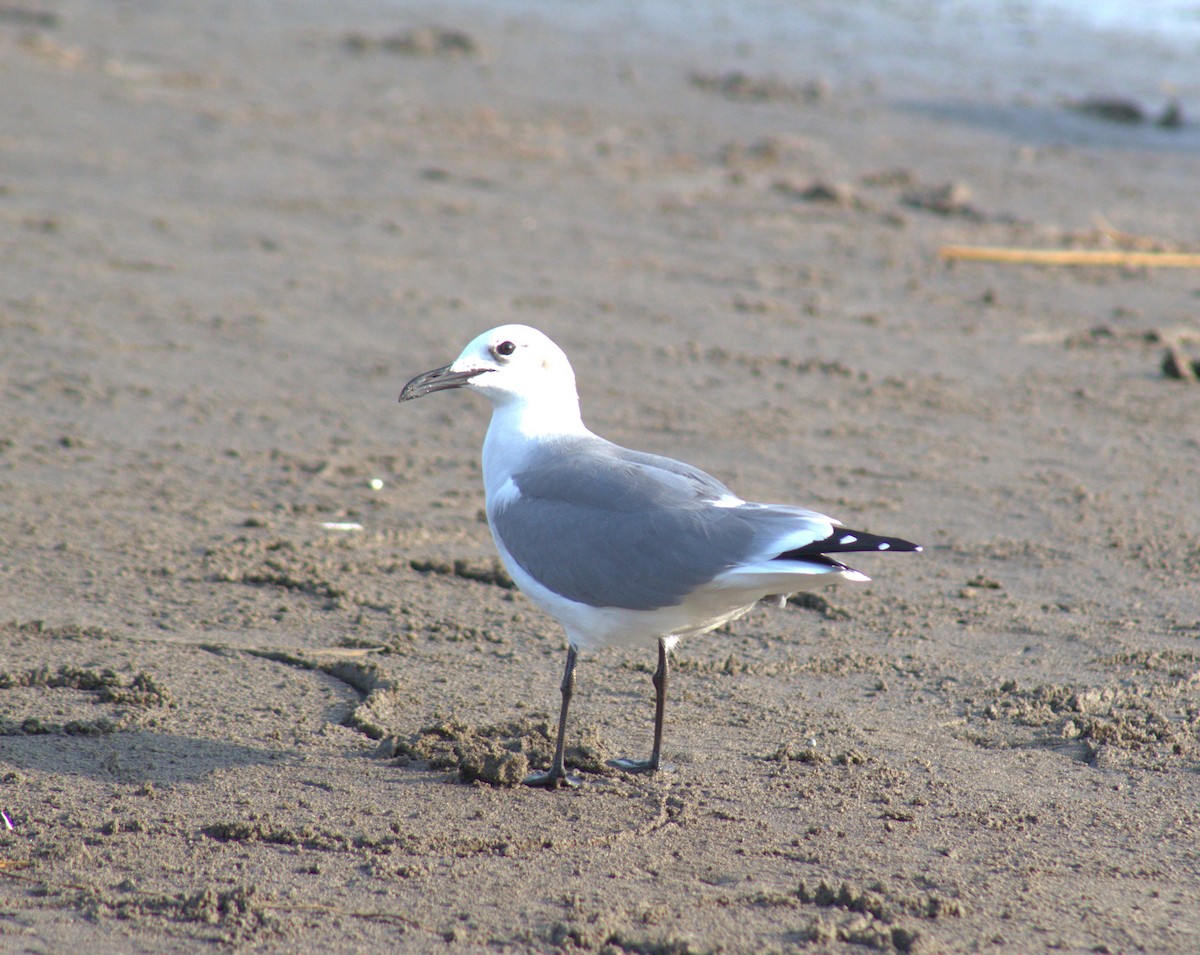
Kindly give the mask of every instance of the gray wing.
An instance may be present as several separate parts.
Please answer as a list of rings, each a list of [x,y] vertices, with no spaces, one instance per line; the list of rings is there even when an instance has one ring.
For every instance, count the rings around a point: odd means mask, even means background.
[[[493,528],[517,563],[550,590],[586,605],[646,610],[674,605],[724,571],[761,554],[764,537],[795,536],[799,545],[829,533],[828,521],[799,508],[715,507],[711,502],[733,493],[717,480],[699,470],[671,459],[630,451],[599,441],[580,445],[560,443],[540,451],[512,478],[520,494],[491,514]]]

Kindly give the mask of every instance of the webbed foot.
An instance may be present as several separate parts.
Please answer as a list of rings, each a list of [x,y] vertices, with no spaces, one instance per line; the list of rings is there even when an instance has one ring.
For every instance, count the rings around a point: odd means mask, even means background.
[[[557,769],[552,769],[546,772],[529,774],[523,781],[526,786],[550,789],[565,788],[578,788],[582,783],[580,778]]]

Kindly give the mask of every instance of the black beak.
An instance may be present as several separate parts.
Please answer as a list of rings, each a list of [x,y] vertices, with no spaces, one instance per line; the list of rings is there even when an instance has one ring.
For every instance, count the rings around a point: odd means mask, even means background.
[[[448,365],[427,372],[417,376],[405,385],[399,397],[400,402],[420,397],[429,393],[461,387],[473,378],[492,369],[484,368],[455,371]]]

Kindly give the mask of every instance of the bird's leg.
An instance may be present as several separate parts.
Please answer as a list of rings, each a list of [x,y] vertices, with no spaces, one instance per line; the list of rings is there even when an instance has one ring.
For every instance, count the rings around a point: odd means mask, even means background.
[[[652,752],[648,760],[640,760],[625,758],[610,760],[608,764],[623,771],[635,773],[651,773],[661,768],[670,769],[660,764],[661,743],[663,731],[669,672],[668,651],[665,639],[660,638],[658,648],[658,667],[652,679],[656,692],[655,722]]]
[[[544,773],[533,773],[525,778],[524,783],[530,786],[550,788],[579,785],[579,779],[566,773],[564,765],[565,733],[569,705],[575,687],[577,654],[574,644],[569,644],[566,665],[561,688],[562,699],[555,752],[550,770]]]

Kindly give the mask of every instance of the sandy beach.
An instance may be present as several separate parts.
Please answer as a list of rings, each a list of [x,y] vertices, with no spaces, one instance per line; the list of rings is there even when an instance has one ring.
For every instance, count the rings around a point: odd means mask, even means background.
[[[1191,60],[1150,43],[991,25],[924,4],[813,4],[768,36],[723,13],[691,26],[661,5],[354,3],[146,4],[63,2],[0,4],[0,949],[13,952],[608,952],[1194,952],[1200,949],[1200,389],[1200,270],[943,262],[944,245],[1200,252],[1200,94]],[[604,763],[650,747],[654,646],[583,655],[567,753],[585,784],[554,794],[511,784],[548,761],[565,648],[561,629],[519,594],[497,562],[483,512],[479,451],[490,408],[461,393],[396,404],[408,378],[449,361],[480,331],[510,321],[540,327],[572,357],[588,426],[617,443],[694,462],[749,499],[804,504],[863,529],[922,542],[924,554],[865,556],[854,564],[875,579],[751,614],[678,648],[663,752],[673,771],[629,777]],[[1095,96],[1142,109],[1117,123]],[[1174,101],[1182,122],[1158,124]]]

